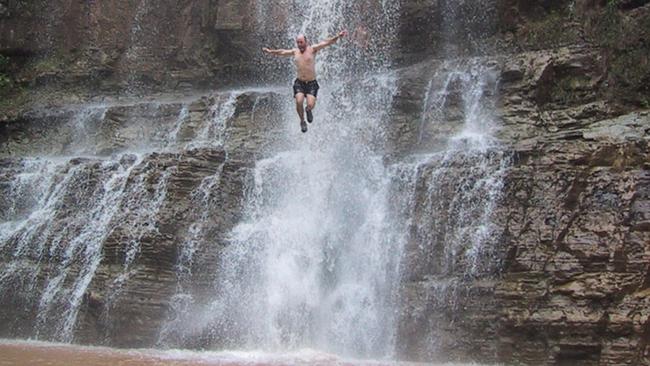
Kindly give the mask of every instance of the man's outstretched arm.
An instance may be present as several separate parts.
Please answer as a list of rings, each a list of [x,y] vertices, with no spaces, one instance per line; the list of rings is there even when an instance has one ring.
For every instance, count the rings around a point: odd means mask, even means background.
[[[337,42],[340,38],[344,37],[347,35],[347,31],[341,31],[338,35],[325,40],[325,41],[320,42],[312,46],[315,51],[318,51]]]
[[[275,49],[263,48],[262,50],[267,53],[272,55],[279,56],[292,56],[294,52],[292,49],[286,50],[288,49]]]

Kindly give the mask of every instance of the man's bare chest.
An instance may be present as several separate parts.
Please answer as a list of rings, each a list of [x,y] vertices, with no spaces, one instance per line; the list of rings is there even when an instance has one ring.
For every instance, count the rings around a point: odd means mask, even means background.
[[[309,65],[313,64],[315,60],[315,56],[313,52],[307,51],[303,53],[297,53],[294,58],[296,64],[301,65]]]

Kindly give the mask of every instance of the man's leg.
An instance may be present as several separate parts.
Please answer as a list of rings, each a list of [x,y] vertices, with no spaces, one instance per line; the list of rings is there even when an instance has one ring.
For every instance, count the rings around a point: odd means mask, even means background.
[[[303,106],[305,98],[304,93],[298,93],[295,95],[296,103],[296,108],[298,115],[300,119],[300,124],[301,130],[303,133],[307,132],[307,124],[305,123],[304,116],[304,110]]]
[[[315,108],[316,104],[316,97],[310,94],[306,94],[307,102],[307,109],[306,107],[307,113],[307,120],[311,123],[313,120],[312,110]]]
[[[304,106],[305,95],[302,93],[297,93],[295,96],[296,105],[296,109],[301,122],[304,121],[304,109],[303,104]]]

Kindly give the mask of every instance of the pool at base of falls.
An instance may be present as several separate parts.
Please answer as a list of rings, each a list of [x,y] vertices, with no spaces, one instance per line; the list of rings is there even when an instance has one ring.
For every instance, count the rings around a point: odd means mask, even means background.
[[[95,347],[33,341],[11,340],[0,340],[0,366],[16,366],[20,365],[41,366],[162,366],[271,366],[307,365],[314,366],[353,366],[357,365],[372,366],[397,366],[422,365],[424,364],[390,361],[360,360],[348,359],[315,350],[307,349],[284,353],[270,353],[258,351],[220,351],[216,352],[204,351],[173,350],[137,349],[128,350],[103,347]],[[470,364],[439,364],[447,366],[462,366]]]

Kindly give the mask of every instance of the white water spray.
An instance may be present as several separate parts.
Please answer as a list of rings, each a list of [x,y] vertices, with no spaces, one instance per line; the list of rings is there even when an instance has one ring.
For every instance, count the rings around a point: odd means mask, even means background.
[[[218,198],[226,163],[212,168],[189,193],[192,207],[186,212],[192,222],[180,230],[176,268],[177,289],[170,300],[170,317],[162,327],[158,343],[163,346],[206,347],[284,352],[308,347],[347,356],[389,358],[395,356],[402,278],[405,271],[423,271],[426,278],[454,277],[450,284],[490,271],[483,258],[490,257],[493,234],[492,219],[506,165],[497,143],[491,136],[495,124],[490,96],[495,84],[491,72],[479,64],[450,64],[432,75],[422,99],[422,114],[412,122],[417,125],[419,144],[436,137],[444,143],[441,149],[416,156],[389,157],[388,129],[398,84],[389,57],[395,37],[399,2],[350,2],[322,0],[310,5],[306,13],[287,14],[287,38],[304,31],[312,40],[321,40],[347,27],[351,34],[367,32],[373,41],[367,48],[346,39],[317,56],[321,87],[315,121],[306,135],[301,134],[288,87],[286,108],[275,111],[280,114],[288,137],[257,155],[248,172],[242,217],[225,239],[212,236],[215,223],[209,213],[221,208]],[[172,167],[148,174],[150,154],[181,154],[191,149],[220,150],[230,141],[229,127],[237,111],[240,92],[225,92],[209,97],[207,111],[197,112],[196,101],[155,102],[123,108],[107,105],[79,117],[81,141],[107,135],[111,147],[87,158],[64,157],[54,161],[27,160],[11,178],[11,196],[0,226],[0,250],[16,259],[0,273],[0,286],[24,293],[26,288],[37,290],[35,330],[41,338],[73,341],[81,306],[103,258],[106,240],[114,230],[126,228],[119,273],[107,284],[104,321],[110,321],[111,304],[117,303],[136,266],[143,239],[158,232],[156,216],[168,201],[167,192],[176,172]],[[31,277],[14,271],[30,260],[49,269]],[[264,118],[261,99],[256,96],[250,115],[251,125]],[[198,294],[193,284],[198,272],[212,282]],[[137,57],[138,21],[133,27],[131,57]],[[206,264],[198,254],[214,250],[215,263]],[[413,268],[404,269],[405,257],[422,257]],[[141,1],[135,20],[147,13],[147,1]],[[450,93],[461,101],[450,109]],[[297,2],[287,0],[280,3],[295,9]],[[99,127],[87,130],[89,117]],[[452,126],[437,137],[440,125]]]

